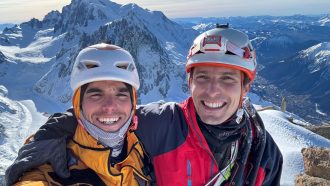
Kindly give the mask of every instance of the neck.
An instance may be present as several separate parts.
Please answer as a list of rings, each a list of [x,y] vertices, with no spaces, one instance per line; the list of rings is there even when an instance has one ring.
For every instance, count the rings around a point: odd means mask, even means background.
[[[226,122],[216,125],[210,125],[206,123],[203,122],[198,115],[196,115],[198,124],[204,135],[205,136],[207,135],[213,138],[222,142],[231,142],[236,140],[241,136],[242,130],[246,123],[244,118],[244,116],[242,121],[238,125],[236,121],[237,117],[234,115],[227,120]]]

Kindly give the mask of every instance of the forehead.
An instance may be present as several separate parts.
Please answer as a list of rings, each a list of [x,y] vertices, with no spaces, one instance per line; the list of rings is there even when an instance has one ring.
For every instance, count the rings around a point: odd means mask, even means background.
[[[236,69],[226,67],[214,66],[196,66],[198,67],[194,67],[194,74],[202,73],[209,74],[226,74],[239,75],[239,77],[241,73],[242,72]]]
[[[100,90],[111,88],[116,89],[120,89],[127,88],[125,84],[123,82],[117,81],[108,80],[104,80],[102,81],[98,81],[92,82],[88,84],[87,89],[93,88],[102,89]]]

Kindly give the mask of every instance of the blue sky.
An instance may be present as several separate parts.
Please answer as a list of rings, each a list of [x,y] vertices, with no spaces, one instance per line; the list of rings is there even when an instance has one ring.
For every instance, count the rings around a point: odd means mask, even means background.
[[[167,16],[171,18],[184,17],[206,17],[237,16],[268,15],[282,15],[305,14],[330,14],[330,0],[256,0],[252,1],[242,0],[134,0],[136,1],[128,0],[115,0],[113,1],[120,4],[135,3],[144,8],[147,8],[151,10],[160,10]],[[71,0],[0,0],[0,10],[1,14],[0,19],[0,23],[18,23],[27,21],[34,17],[40,19],[50,11],[53,10],[61,10],[63,6],[69,4]]]

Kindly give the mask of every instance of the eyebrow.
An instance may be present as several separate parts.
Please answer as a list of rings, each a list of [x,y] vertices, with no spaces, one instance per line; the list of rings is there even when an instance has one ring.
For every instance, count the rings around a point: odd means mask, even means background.
[[[219,74],[224,75],[234,75],[237,73],[231,72],[222,72]],[[198,71],[194,73],[198,74],[208,74],[208,72],[206,71]]]
[[[227,75],[236,75],[236,73],[232,72],[225,72],[220,74]]]
[[[120,92],[129,92],[128,88],[126,87],[122,87],[117,90]]]
[[[89,93],[102,92],[102,90],[98,88],[91,88],[87,90],[86,93]],[[121,87],[117,89],[119,93],[120,92],[122,93],[125,92],[129,92],[128,88],[126,87]]]
[[[86,93],[90,93],[101,92],[101,90],[97,88],[91,88],[87,90]]]

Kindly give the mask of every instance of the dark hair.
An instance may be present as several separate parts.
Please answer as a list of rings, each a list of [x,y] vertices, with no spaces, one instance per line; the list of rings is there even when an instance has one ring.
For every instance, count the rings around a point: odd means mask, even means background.
[[[130,94],[132,105],[133,103],[133,89],[132,85],[131,85],[127,83],[123,82],[128,89]],[[134,105],[133,106],[134,108]]]
[[[80,89],[80,109],[82,109],[82,103],[84,95],[89,84],[89,83],[82,85]]]
[[[245,73],[244,72],[243,86],[245,86],[251,82],[251,81]]]

